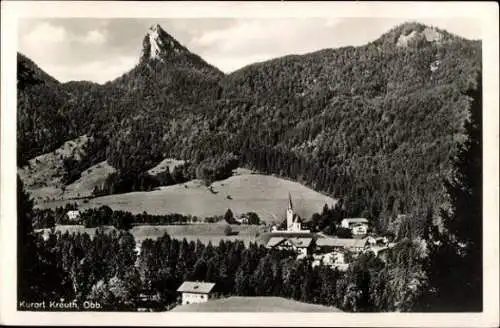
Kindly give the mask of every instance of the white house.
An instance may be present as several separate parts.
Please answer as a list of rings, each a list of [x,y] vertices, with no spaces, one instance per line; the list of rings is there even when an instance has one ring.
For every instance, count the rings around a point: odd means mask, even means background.
[[[271,237],[266,245],[267,248],[275,248],[283,250],[292,250],[297,251],[299,255],[303,256],[307,256],[309,250],[312,244],[312,238],[296,237]]]
[[[67,212],[66,215],[70,221],[76,221],[80,219],[80,212],[77,210],[71,210]]]
[[[195,303],[202,303],[206,302],[210,299],[212,295],[212,291],[215,286],[215,283],[205,282],[198,282],[186,281],[176,290],[182,294],[182,305],[190,304]]]
[[[321,265],[321,264],[327,266],[331,268],[336,268],[340,270],[341,271],[345,271],[349,268],[349,263],[346,263],[344,258],[344,254],[341,252],[331,252],[333,253],[329,253],[321,255],[313,255],[314,259],[312,263],[313,267]]]
[[[358,224],[354,226],[351,229],[353,235],[366,235],[368,231],[368,226],[363,224]]]
[[[368,220],[365,218],[346,218],[341,221],[341,227],[351,229],[353,235],[366,235],[368,231]]]

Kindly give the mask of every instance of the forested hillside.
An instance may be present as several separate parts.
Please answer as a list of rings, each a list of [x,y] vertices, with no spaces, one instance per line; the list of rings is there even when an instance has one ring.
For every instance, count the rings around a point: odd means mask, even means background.
[[[151,46],[151,32],[145,37],[142,55],[137,66],[122,76],[104,85],[82,82],[61,83],[45,77],[36,83],[28,79],[18,98],[18,138],[19,166],[27,159],[56,148],[65,140],[85,134],[94,137],[87,150],[88,158],[82,159],[81,170],[106,159],[118,172],[109,183],[139,188],[149,178],[145,172],[167,157],[187,160],[192,164],[191,172],[204,163],[217,163],[221,157],[237,157],[240,165],[295,179],[344,201],[349,214],[367,216],[385,229],[396,214],[434,211],[446,201],[443,180],[450,178],[454,159],[460,144],[467,139],[464,128],[473,100],[481,95],[478,82],[481,75],[481,43],[460,38],[443,31],[412,22],[397,27],[367,45],[323,50],[300,56],[294,55],[248,66],[226,76],[182,46],[164,31],[156,29],[158,49]],[[24,80],[32,65],[20,54],[19,79]]]

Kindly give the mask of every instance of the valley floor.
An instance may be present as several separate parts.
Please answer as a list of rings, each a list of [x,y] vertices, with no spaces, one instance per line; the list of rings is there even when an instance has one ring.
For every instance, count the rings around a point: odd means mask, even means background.
[[[149,238],[155,240],[161,237],[166,233],[171,237],[180,240],[186,239],[188,242],[200,240],[206,246],[210,241],[214,246],[218,245],[221,240],[242,240],[247,247],[252,242],[261,241],[260,237],[265,228],[261,226],[249,225],[230,225],[234,235],[226,236],[224,230],[227,224],[225,223],[207,223],[184,225],[160,225],[156,226],[150,225],[139,225],[132,228],[130,232],[134,237],[137,244],[141,245],[144,240]],[[63,233],[67,232],[71,233],[87,233],[90,237],[94,236],[97,230],[101,232],[109,233],[113,231],[118,231],[112,226],[102,226],[98,228],[86,228],[81,225],[56,225],[55,231]],[[47,237],[50,229],[39,229],[38,232]]]

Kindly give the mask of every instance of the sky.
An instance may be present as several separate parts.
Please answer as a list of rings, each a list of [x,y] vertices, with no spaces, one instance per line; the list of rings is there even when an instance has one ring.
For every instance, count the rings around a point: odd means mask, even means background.
[[[224,72],[229,73],[249,64],[291,54],[302,54],[326,48],[362,45],[374,40],[395,26],[409,20],[380,18],[261,18],[257,19],[241,18],[168,18],[164,19],[150,18],[112,18],[108,19],[96,18],[24,18],[19,21],[18,34],[18,50],[30,58],[45,71],[60,81],[85,80],[101,83],[111,80],[132,69],[139,59],[143,38],[152,24],[159,24],[184,46]],[[450,18],[444,19],[431,18],[417,20],[469,39],[481,39],[481,23],[471,18]]]

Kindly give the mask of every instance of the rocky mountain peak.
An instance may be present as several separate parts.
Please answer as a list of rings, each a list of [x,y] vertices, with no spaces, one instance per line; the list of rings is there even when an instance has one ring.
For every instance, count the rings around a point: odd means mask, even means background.
[[[143,40],[143,45],[141,53],[141,61],[152,60],[156,60],[165,61],[177,55],[189,53],[189,51],[170,35],[158,24],[153,24],[148,30]]]
[[[383,43],[389,45],[393,45],[397,47],[411,47],[420,46],[432,43],[439,44],[445,43],[458,38],[458,37],[438,28],[432,26],[428,26],[417,22],[406,22],[395,27],[377,39],[376,43]]]

